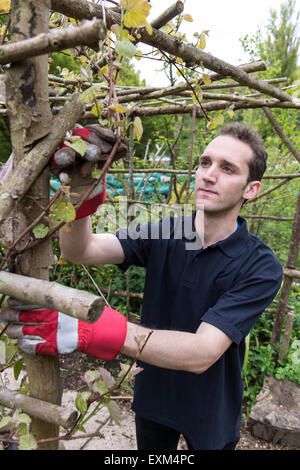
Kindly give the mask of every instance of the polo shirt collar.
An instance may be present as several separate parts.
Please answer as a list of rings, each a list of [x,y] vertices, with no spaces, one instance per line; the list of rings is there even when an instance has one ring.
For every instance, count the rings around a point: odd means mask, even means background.
[[[234,258],[239,256],[243,252],[246,242],[249,237],[246,220],[239,215],[238,218],[239,228],[228,237],[213,244],[209,247],[219,247],[224,254],[230,257]],[[195,240],[195,236],[196,232],[194,223],[196,214],[195,210],[192,215],[185,218],[185,219],[189,219],[187,224],[182,221],[183,225],[182,230],[183,238],[189,241]]]

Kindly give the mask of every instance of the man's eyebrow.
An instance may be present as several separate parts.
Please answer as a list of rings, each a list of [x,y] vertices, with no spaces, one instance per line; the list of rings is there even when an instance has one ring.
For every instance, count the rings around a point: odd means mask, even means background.
[[[237,165],[230,161],[225,159],[222,159],[220,164],[227,165],[238,171],[240,169]],[[204,159],[211,159],[210,155],[208,154],[204,154],[200,156],[200,161]]]

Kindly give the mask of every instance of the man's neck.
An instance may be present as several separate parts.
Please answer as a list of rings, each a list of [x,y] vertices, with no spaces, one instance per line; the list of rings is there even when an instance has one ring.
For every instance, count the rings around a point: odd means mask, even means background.
[[[229,214],[208,214],[204,212],[197,210],[195,221],[195,227],[196,231],[200,237],[203,242],[203,249],[217,242],[225,239],[229,237],[237,228],[237,222],[238,212],[232,212]],[[203,222],[201,221],[201,217],[203,218]]]

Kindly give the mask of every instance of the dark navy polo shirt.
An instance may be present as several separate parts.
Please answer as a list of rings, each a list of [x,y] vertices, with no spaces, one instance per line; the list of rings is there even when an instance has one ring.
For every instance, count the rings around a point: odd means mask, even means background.
[[[160,368],[140,362],[144,370],[136,376],[132,409],[138,414],[145,418],[178,430],[190,441],[194,448],[208,450],[221,449],[228,443],[239,439],[241,420],[243,387],[241,375],[245,349],[245,339],[253,324],[272,301],[280,287],[282,278],[282,267],[270,248],[248,232],[245,219],[238,217],[239,228],[226,239],[209,246],[203,250],[194,232],[194,215],[189,217],[166,218],[157,224],[149,224],[136,229],[116,233],[125,252],[125,262],[118,266],[125,272],[130,265],[147,267],[140,324],[154,329],[168,329],[195,333],[202,321],[212,324],[231,338],[233,342],[220,359],[202,374]],[[163,227],[165,220],[170,224],[169,236],[165,236],[167,225]],[[184,227],[180,236],[176,228]]]

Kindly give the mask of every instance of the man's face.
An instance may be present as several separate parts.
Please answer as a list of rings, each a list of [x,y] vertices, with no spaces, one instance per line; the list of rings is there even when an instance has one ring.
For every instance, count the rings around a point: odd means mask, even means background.
[[[195,203],[198,208],[204,206],[204,212],[211,213],[229,212],[232,210],[239,210],[243,201],[243,197],[247,197],[247,192],[248,188],[252,183],[246,184],[249,173],[249,167],[248,163],[252,157],[252,149],[246,144],[231,136],[225,135],[221,135],[214,139],[206,148],[203,154],[200,158],[200,165],[196,172],[195,181]]]

